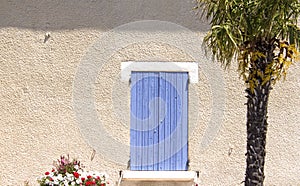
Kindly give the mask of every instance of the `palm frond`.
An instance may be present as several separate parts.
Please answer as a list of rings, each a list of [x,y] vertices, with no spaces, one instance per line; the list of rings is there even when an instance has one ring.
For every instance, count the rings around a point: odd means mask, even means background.
[[[296,23],[300,13],[300,4],[299,0],[220,0],[197,0],[197,6],[202,12],[202,16],[203,16],[210,21],[211,29],[204,41],[209,50],[211,50],[215,58],[216,59],[226,66],[231,63],[231,61],[236,59],[236,56],[240,56],[244,47],[249,44],[255,45],[256,42],[260,40],[266,41],[267,40],[271,41],[275,38],[282,40],[286,40],[295,45],[295,46],[299,51],[300,41],[300,30]]]

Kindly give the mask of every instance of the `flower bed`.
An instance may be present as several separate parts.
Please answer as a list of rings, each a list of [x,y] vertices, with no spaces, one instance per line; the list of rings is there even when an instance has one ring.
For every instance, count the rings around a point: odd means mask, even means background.
[[[41,186],[96,186],[108,186],[110,182],[106,181],[108,176],[104,173],[97,172],[93,171],[86,171],[81,167],[80,162],[75,159],[71,160],[70,161],[69,154],[67,157],[63,156],[60,157],[55,163],[54,167],[51,171],[47,172],[46,172],[40,177],[37,180],[40,185]]]

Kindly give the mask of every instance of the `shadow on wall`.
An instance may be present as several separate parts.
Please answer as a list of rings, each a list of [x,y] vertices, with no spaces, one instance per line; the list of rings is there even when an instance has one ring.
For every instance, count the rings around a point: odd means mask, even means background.
[[[142,20],[156,20],[173,22],[194,31],[207,31],[208,27],[204,21],[200,20],[193,10],[195,4],[195,0],[109,0],[25,0],[23,1],[15,0],[0,1],[0,27],[14,27],[39,30],[58,30],[88,28],[92,28],[105,30],[109,30],[126,23]]]

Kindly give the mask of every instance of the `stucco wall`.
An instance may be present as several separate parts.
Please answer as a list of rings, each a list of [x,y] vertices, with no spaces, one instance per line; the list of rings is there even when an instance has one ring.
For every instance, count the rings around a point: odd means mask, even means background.
[[[129,156],[129,83],[120,82],[120,66],[122,61],[199,61],[199,83],[189,85],[189,121],[190,129],[189,138],[191,170],[200,170],[199,185],[239,185],[244,180],[246,131],[245,120],[246,112],[244,92],[244,86],[237,73],[235,64],[225,73],[218,65],[205,58],[201,46],[201,40],[208,26],[194,15],[192,2],[187,0],[144,1],[80,1],[35,1],[5,1],[0,3],[0,114],[0,185],[23,185],[25,180],[29,180],[31,185],[36,185],[35,178],[52,168],[52,162],[64,153],[80,159],[87,169],[105,171],[110,175],[112,181],[117,181],[119,170],[126,169]],[[292,66],[285,82],[279,82],[271,93],[269,108],[269,126],[267,146],[266,175],[266,185],[299,185],[300,159],[300,129],[299,125],[300,115],[300,68],[299,63]],[[96,130],[90,129],[93,138],[88,137],[89,126],[96,117]],[[96,149],[95,158],[90,157]],[[93,112],[89,111],[89,102]],[[47,33],[50,37],[45,39]]]

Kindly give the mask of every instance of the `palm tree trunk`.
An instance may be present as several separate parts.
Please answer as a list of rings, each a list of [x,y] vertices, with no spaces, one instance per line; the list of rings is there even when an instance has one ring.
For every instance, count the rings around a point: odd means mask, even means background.
[[[271,89],[270,81],[262,85],[261,83],[253,90],[255,91],[250,91],[250,89],[246,89],[248,101],[247,99],[247,152],[246,154],[247,158],[247,162],[245,182],[245,186],[263,186],[264,177],[264,168],[266,151],[265,150],[266,143],[267,123],[267,109],[269,93]]]
[[[271,79],[263,84],[264,80],[262,77],[270,76],[271,75],[266,73],[267,66],[274,60],[274,51],[276,47],[275,42],[277,41],[274,39],[269,40],[271,41],[259,40],[255,45],[258,52],[265,55],[257,59],[251,63],[250,73],[254,75],[249,77],[249,81],[256,83],[253,91],[249,88],[246,89],[247,96],[247,140],[246,165],[245,186],[263,186],[264,178],[264,169],[266,150],[265,152],[266,143],[267,125],[268,127],[267,118],[267,114],[268,100],[270,92],[272,88],[271,83]]]

